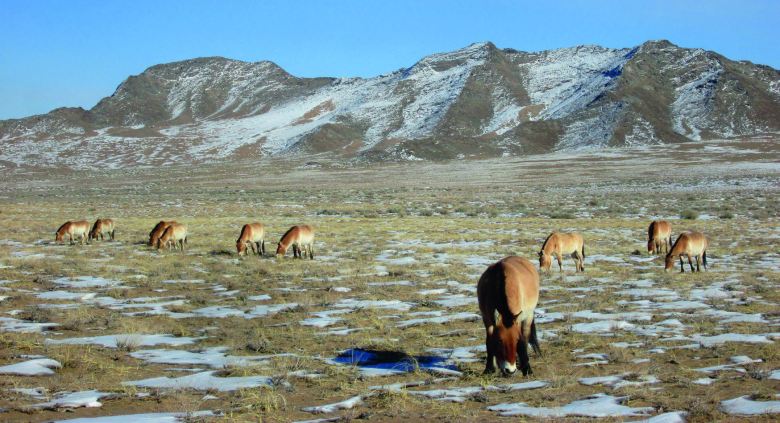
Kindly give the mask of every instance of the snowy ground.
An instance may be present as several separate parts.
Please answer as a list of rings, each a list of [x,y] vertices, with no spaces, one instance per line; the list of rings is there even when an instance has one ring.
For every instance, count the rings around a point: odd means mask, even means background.
[[[0,420],[29,421],[77,419],[99,423],[134,420],[171,422],[194,418],[218,421],[343,419],[472,421],[519,415],[534,418],[608,418],[619,421],[707,421],[715,419],[772,420],[780,411],[780,254],[778,250],[778,175],[770,168],[751,173],[734,159],[735,178],[722,179],[723,164],[697,176],[686,172],[661,180],[597,178],[598,169],[591,168],[588,180],[551,185],[526,181],[524,187],[472,180],[465,186],[429,187],[420,179],[393,187],[362,187],[360,170],[342,187],[316,189],[297,186],[266,188],[243,182],[205,184],[196,190],[175,175],[155,180],[142,173],[124,185],[105,186],[83,174],[76,185],[66,179],[42,181],[28,175],[7,182],[0,193],[0,378]],[[578,231],[586,241],[585,274],[574,274],[573,259],[564,258],[563,270],[541,275],[542,289],[536,314],[543,355],[530,354],[534,377],[484,377],[484,332],[476,303],[475,282],[488,264],[513,253],[532,259],[550,231]],[[697,229],[709,237],[708,272],[679,274],[679,261],[671,273],[663,273],[663,259],[646,254],[646,226],[658,217],[671,221],[674,234]],[[98,215],[118,220],[117,239],[83,246],[54,245],[52,232],[67,219],[95,219]],[[315,227],[314,261],[276,260],[270,256],[281,233],[298,222]],[[143,244],[153,224],[162,219],[187,223],[191,235],[185,252],[159,252]],[[237,258],[234,241],[242,224],[254,221],[266,224],[268,256]],[[704,219],[682,220],[677,216],[684,207],[699,210]],[[550,219],[559,210],[571,211],[571,218]]]

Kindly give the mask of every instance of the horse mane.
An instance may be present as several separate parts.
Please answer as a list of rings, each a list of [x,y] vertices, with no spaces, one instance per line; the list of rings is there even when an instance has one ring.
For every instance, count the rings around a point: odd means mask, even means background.
[[[64,229],[67,225],[71,223],[69,220],[68,222],[64,223],[59,229],[58,227],[57,233],[58,233]]]
[[[509,328],[514,325],[514,314],[509,310],[508,299],[506,293],[506,277],[504,263],[500,261],[490,268],[491,274],[488,276],[495,281],[494,287],[495,285],[497,299],[496,302],[496,309],[501,316],[504,327]]]
[[[671,255],[677,245],[683,234],[681,233],[675,241],[674,243],[667,254],[667,256]]]
[[[249,229],[249,224],[245,224],[242,228],[240,235],[236,242],[238,243],[243,237],[246,231],[247,232]]]
[[[283,234],[280,240],[280,242],[283,242],[284,240],[297,226],[293,226]]]
[[[545,240],[542,246],[541,251],[544,251],[548,241],[555,233],[551,233]]]
[[[657,223],[655,222],[657,221],[653,221],[649,227],[648,232],[648,240],[651,241],[653,240],[654,230]]]

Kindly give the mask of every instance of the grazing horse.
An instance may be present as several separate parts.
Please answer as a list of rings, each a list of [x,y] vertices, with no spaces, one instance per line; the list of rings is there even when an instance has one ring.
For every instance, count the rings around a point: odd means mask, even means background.
[[[115,223],[113,219],[97,219],[89,233],[89,239],[97,240],[99,236],[102,241],[104,238],[104,233],[108,233],[110,240],[114,240],[115,230]]]
[[[159,221],[150,233],[149,246],[155,246],[158,240],[163,234],[168,227],[172,225],[178,223],[175,221]]]
[[[694,272],[692,261],[692,257],[695,257],[697,262],[696,271],[700,271],[700,263],[703,264],[706,272],[707,262],[706,257],[707,239],[702,233],[698,232],[681,233],[672,247],[670,252],[666,255],[665,264],[665,272],[674,266],[675,257],[679,256],[681,267],[681,273],[684,273],[684,265],[683,256],[687,256],[691,268],[691,272]]]
[[[647,250],[652,254],[662,254],[662,248],[666,246],[666,252],[667,254],[671,246],[671,225],[666,221],[662,220],[660,221],[653,221],[650,225],[648,231],[648,237]]]
[[[286,253],[290,245],[292,245],[293,253],[295,258],[304,258],[308,249],[309,258],[313,260],[313,253],[312,249],[314,236],[313,228],[308,225],[302,225],[298,226],[294,226],[286,232],[278,243],[278,247],[276,253],[277,258],[282,258]]]
[[[244,225],[240,235],[236,242],[236,246],[239,256],[245,255],[247,248],[247,244],[248,242],[253,252],[262,256],[265,254],[264,239],[264,226],[260,223],[253,223]]]
[[[168,227],[160,238],[158,239],[157,244],[158,251],[162,251],[168,244],[171,244],[171,248],[175,250],[178,242],[181,252],[185,251],[183,246],[187,241],[187,229],[184,224],[174,223]]]
[[[69,235],[71,245],[75,244],[74,237],[81,236],[81,244],[83,245],[87,239],[90,226],[87,221],[76,221],[78,222],[68,221],[59,228],[56,233],[55,240],[56,243],[62,242],[65,235]]]
[[[564,234],[552,233],[545,241],[539,254],[540,269],[550,271],[552,262],[552,254],[557,255],[557,259],[560,271],[562,271],[562,255],[571,254],[575,261],[576,271],[584,271],[583,262],[585,257],[584,248],[584,243],[582,237],[576,233],[568,233]]]
[[[537,354],[541,355],[537,337],[534,319],[534,310],[538,302],[539,286],[539,279],[536,269],[529,260],[515,256],[509,256],[488,267],[479,280],[477,289],[479,307],[486,332],[487,363],[484,374],[494,373],[497,365],[505,377],[513,374],[517,371],[516,356],[520,359],[520,369],[524,376],[532,374],[527,349],[529,342]]]

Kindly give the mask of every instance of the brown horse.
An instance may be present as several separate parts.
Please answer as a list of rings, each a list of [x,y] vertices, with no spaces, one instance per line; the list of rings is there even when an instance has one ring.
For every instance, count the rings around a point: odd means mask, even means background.
[[[568,233],[564,234],[552,233],[545,241],[539,254],[540,269],[550,271],[552,262],[552,255],[556,254],[560,271],[562,271],[562,256],[571,254],[575,261],[576,271],[584,271],[583,262],[585,257],[584,248],[584,243],[582,237],[576,233]]]
[[[520,369],[524,376],[532,374],[526,346],[530,343],[536,353],[541,355],[537,337],[534,319],[534,310],[538,302],[539,286],[539,279],[536,269],[529,260],[515,256],[509,256],[488,267],[479,280],[477,289],[479,307],[486,332],[487,363],[485,373],[494,373],[497,365],[505,376],[514,374],[517,370],[516,355],[520,360]]]
[[[308,225],[302,225],[298,226],[294,226],[287,231],[282,237],[278,245],[276,253],[277,258],[283,257],[286,253],[288,248],[292,245],[293,253],[295,258],[304,258],[308,249],[309,258],[313,260],[313,253],[312,249],[314,236],[313,228]]]
[[[236,246],[239,256],[245,255],[247,248],[247,244],[248,242],[253,252],[262,256],[265,254],[264,239],[264,226],[260,223],[253,223],[244,225],[240,235],[236,242]]]
[[[157,245],[158,251],[162,251],[168,244],[171,244],[172,249],[176,250],[176,244],[178,243],[181,251],[184,252],[184,244],[187,243],[187,229],[184,224],[174,223],[167,228],[163,234],[157,241]]]
[[[55,240],[56,243],[62,242],[65,235],[69,235],[71,245],[75,244],[74,237],[81,236],[81,244],[83,245],[87,239],[90,226],[87,221],[76,221],[78,222],[68,221],[59,228],[56,233]]]
[[[664,246],[666,247],[666,254],[671,246],[671,225],[666,221],[662,220],[660,221],[653,221],[650,225],[648,231],[648,237],[647,250],[652,254],[661,254]]]
[[[695,257],[697,262],[696,271],[700,271],[700,263],[703,264],[706,272],[707,262],[706,257],[707,239],[701,232],[689,232],[687,233],[682,233],[677,239],[672,247],[670,252],[666,255],[665,264],[665,272],[674,266],[675,257],[679,256],[681,267],[681,272],[684,273],[684,265],[683,256],[687,256],[691,268],[691,272],[694,272],[692,261],[692,257]]]
[[[178,223],[175,221],[159,221],[150,233],[149,246],[155,246],[158,240],[163,234],[168,227],[172,225]]]
[[[115,223],[113,219],[97,219],[89,233],[89,239],[98,240],[98,235],[102,241],[104,238],[104,233],[108,233],[110,240],[114,240],[115,230]]]

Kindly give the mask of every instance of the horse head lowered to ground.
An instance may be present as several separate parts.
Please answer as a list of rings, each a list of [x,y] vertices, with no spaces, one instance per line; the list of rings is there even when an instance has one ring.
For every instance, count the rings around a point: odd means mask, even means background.
[[[309,258],[313,259],[313,250],[312,250],[314,235],[313,228],[308,225],[301,225],[299,226],[294,226],[287,231],[282,237],[278,244],[276,255],[279,258],[283,257],[286,253],[288,248],[292,246],[294,258],[304,258],[308,250]]]
[[[87,239],[90,226],[87,221],[68,221],[57,230],[54,241],[58,243],[63,241],[65,235],[69,236],[71,245],[75,244],[74,237],[81,236],[81,244],[83,245]]]
[[[694,272],[694,268],[692,262],[694,256],[697,262],[695,271],[700,271],[700,264],[704,265],[705,271],[707,267],[706,251],[707,247],[707,239],[702,233],[698,232],[681,233],[672,247],[670,252],[666,255],[665,264],[665,272],[674,266],[675,257],[679,256],[681,267],[681,272],[684,273],[684,265],[683,256],[687,256],[691,271]]]
[[[559,266],[559,270],[562,271],[562,256],[570,254],[574,258],[577,271],[584,271],[583,262],[585,257],[584,248],[584,243],[582,237],[576,233],[567,233],[563,234],[555,233],[551,233],[545,241],[541,249],[538,254],[540,265],[540,269],[550,271],[552,262],[552,254],[556,255]]]
[[[519,366],[524,376],[532,374],[526,346],[530,343],[536,353],[541,354],[537,338],[534,317],[534,310],[538,302],[539,282],[537,271],[531,262],[521,257],[509,256],[488,267],[479,280],[477,289],[479,306],[486,332],[487,363],[484,373],[494,373],[497,366],[504,376],[513,375],[517,370],[516,357],[519,356]]]
[[[652,254],[662,254],[662,248],[665,247],[667,254],[671,246],[671,225],[666,221],[663,220],[659,221],[653,221],[648,228],[648,237],[647,250]]]
[[[175,221],[159,221],[152,230],[149,235],[149,246],[155,246],[158,240],[163,234],[167,228],[173,224],[178,223]]]
[[[115,230],[115,223],[113,219],[97,219],[89,233],[89,238],[91,239],[98,240],[98,235],[102,241],[104,238],[104,233],[109,235],[110,240],[114,240]]]
[[[264,231],[264,226],[260,223],[256,222],[244,225],[239,237],[236,242],[236,246],[239,256],[245,255],[247,248],[247,242],[251,248],[252,251],[261,256],[265,254],[264,239],[265,232]]]
[[[157,241],[157,245],[158,251],[161,251],[170,244],[172,249],[176,249],[177,242],[181,251],[184,252],[184,244],[187,243],[187,229],[184,224],[174,223],[167,228],[163,234]]]

